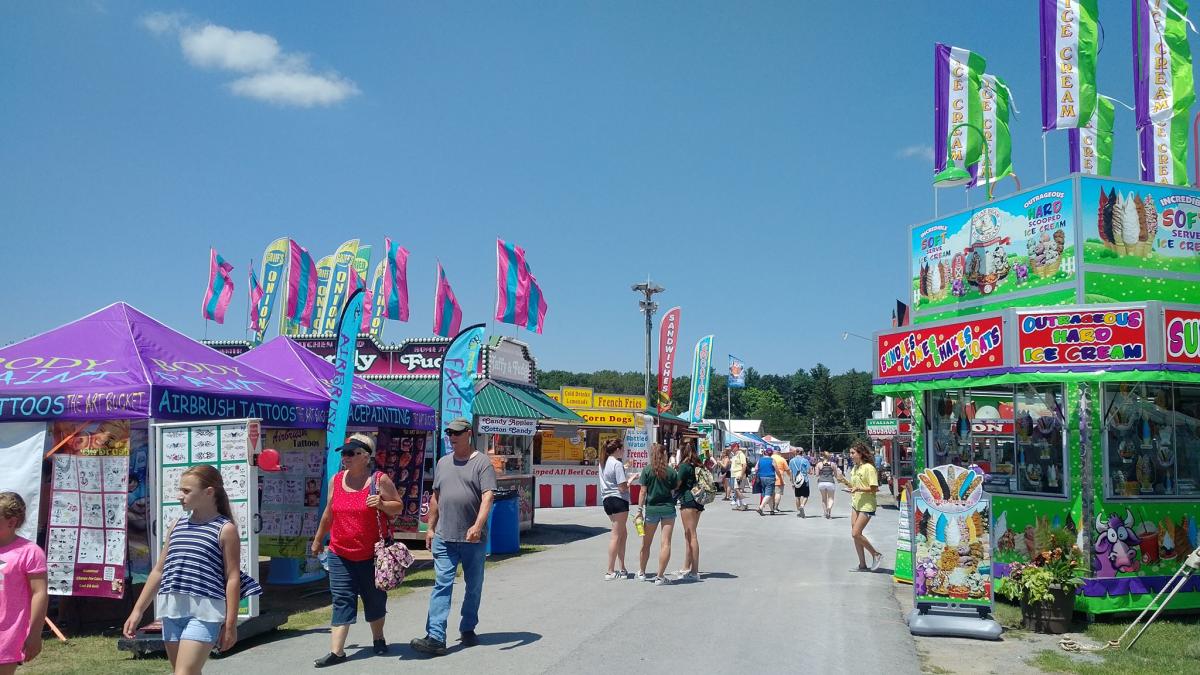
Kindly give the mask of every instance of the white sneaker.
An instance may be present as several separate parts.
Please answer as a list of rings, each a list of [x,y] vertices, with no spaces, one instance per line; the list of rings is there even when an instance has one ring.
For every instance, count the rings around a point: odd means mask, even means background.
[[[876,554],[872,559],[870,567],[871,570],[874,571],[878,570],[881,565],[883,558],[882,554]]]
[[[647,581],[647,577],[643,571],[636,572],[635,579],[637,581]]]
[[[609,581],[623,578],[623,575],[619,572],[609,572],[604,575],[604,580]]]
[[[654,578],[654,585],[659,586],[664,585],[668,585],[672,582],[664,576]]]

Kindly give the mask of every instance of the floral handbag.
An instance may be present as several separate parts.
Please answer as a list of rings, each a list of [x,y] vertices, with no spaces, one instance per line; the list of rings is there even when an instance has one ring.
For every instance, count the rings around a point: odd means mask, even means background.
[[[375,584],[378,589],[388,591],[398,587],[403,583],[408,568],[413,563],[414,558],[405,544],[393,539],[390,524],[385,525],[381,510],[376,509],[376,515],[380,538],[374,545]],[[377,495],[377,479],[379,474],[377,472],[372,478],[369,495]]]

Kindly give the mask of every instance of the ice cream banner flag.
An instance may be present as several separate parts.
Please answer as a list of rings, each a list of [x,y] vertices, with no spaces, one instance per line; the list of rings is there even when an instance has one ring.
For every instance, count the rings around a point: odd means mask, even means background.
[[[982,129],[988,145],[988,152],[983,156],[992,163],[988,171],[984,170],[982,161],[970,169],[974,178],[969,186],[981,185],[989,174],[993,183],[1013,174],[1011,152],[1012,145],[1009,124],[1009,113],[1011,106],[1011,92],[1003,80],[997,76],[984,73],[980,79],[980,94],[982,114]]]
[[[210,247],[210,271],[202,308],[203,317],[207,320],[212,320],[219,324],[223,324],[224,316],[233,295],[234,285],[230,273],[233,269],[232,265],[226,262],[214,249]]]
[[[1041,91],[1043,130],[1082,128],[1092,116],[1097,105],[1096,70],[1098,47],[1098,0],[1040,0]]]
[[[443,356],[439,381],[440,397],[438,435],[440,440],[437,455],[438,459],[452,451],[449,438],[445,431],[446,423],[457,418],[473,419],[473,404],[475,397],[475,380],[484,339],[484,324],[476,324],[455,335]]]
[[[264,296],[264,290],[255,272],[252,260],[249,269],[249,282],[248,286],[249,300],[249,315],[250,329],[257,332],[262,325],[260,318],[260,305]]]
[[[1191,55],[1187,40],[1187,0],[1135,0],[1137,4],[1137,37],[1134,54],[1137,77],[1135,85],[1135,115],[1139,136],[1142,180],[1186,186],[1186,152],[1188,113],[1195,98]]]
[[[329,392],[331,398],[326,430],[326,462],[325,479],[322,483],[322,503],[325,503],[327,488],[341,466],[340,448],[345,442],[347,426],[353,404],[352,397],[354,366],[356,360],[357,336],[363,311],[364,294],[360,290],[350,294],[336,327],[335,373],[330,383]]]
[[[540,285],[530,271],[529,275],[530,285],[527,309],[528,315],[525,325],[527,329],[538,334],[543,333],[544,322],[548,307],[541,289]]]
[[[343,243],[334,254],[331,274],[327,283],[327,288],[323,320],[316,325],[319,332],[331,333],[335,331],[342,305],[348,294],[349,271],[358,253],[359,245],[359,240],[355,239]]]
[[[323,257],[316,262],[316,297],[314,311],[314,320],[311,326],[294,326],[291,334],[296,335],[309,333],[318,334],[322,333],[322,323],[321,318],[324,314],[327,305],[328,291],[328,283],[332,273],[334,256],[330,255]]]
[[[302,326],[311,326],[315,319],[315,305],[317,293],[317,272],[316,265],[308,251],[294,241],[289,240],[289,256],[287,302],[287,319]]]
[[[497,297],[495,315],[497,321],[526,327],[530,316],[529,305],[531,289],[531,274],[526,262],[525,251],[515,244],[498,238],[496,242],[497,250]]]
[[[965,126],[954,128],[960,124],[968,123],[978,128],[982,125],[982,108],[980,96],[980,78],[986,68],[986,59],[970,51],[938,43],[935,45],[934,100],[935,121],[934,128],[934,173],[945,170],[948,160],[964,170],[979,161],[982,145],[980,135]]]
[[[258,314],[258,320],[253,339],[254,344],[261,344],[265,336],[274,305],[276,297],[284,287],[284,280],[288,258],[289,238],[278,238],[268,246],[264,253],[262,268],[263,296],[256,306]]]
[[[1142,179],[1149,182],[1186,186],[1188,182],[1186,162],[1189,118],[1187,113],[1174,116],[1162,123],[1155,122],[1139,130],[1139,147],[1142,166]]]
[[[709,335],[701,338],[696,345],[691,380],[690,409],[691,421],[698,422],[704,417],[709,387],[711,364],[711,355],[714,336]]]
[[[446,337],[457,334],[461,325],[462,311],[439,262],[437,266],[437,278],[433,319],[433,331],[437,336]]]
[[[1113,139],[1114,105],[1108,98],[1099,95],[1096,108],[1090,120],[1084,126],[1069,131],[1070,161],[1070,171],[1103,176],[1111,175]]]
[[[382,336],[386,305],[384,298],[384,286],[386,282],[385,277],[388,263],[386,259],[377,264],[375,268],[371,287],[374,301],[371,308],[369,334],[378,340]]]
[[[409,251],[389,238],[385,238],[385,270],[382,284],[383,296],[377,296],[382,306],[381,310],[388,320],[409,321],[409,304],[407,280],[407,263]]]
[[[745,388],[745,365],[742,360],[730,354],[729,359],[728,384],[728,388]]]

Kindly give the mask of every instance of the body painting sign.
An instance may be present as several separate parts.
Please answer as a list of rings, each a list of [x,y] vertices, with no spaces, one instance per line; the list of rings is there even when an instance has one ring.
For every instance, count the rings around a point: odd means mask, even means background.
[[[1128,363],[1144,363],[1147,359],[1147,337],[1144,308],[1097,308],[1084,311],[1017,312],[1019,366],[1095,366]]]
[[[916,326],[905,330],[878,335],[876,347],[876,375],[878,379],[903,378],[982,370],[1001,367],[1004,361],[1003,320],[998,315],[931,327]]]
[[[1200,312],[1170,309],[1166,308],[1164,314],[1165,359],[1167,363],[1194,365],[1200,365]]]

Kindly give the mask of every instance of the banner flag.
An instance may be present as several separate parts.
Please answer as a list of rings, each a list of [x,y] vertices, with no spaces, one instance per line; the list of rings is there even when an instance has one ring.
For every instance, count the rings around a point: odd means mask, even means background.
[[[256,332],[256,334],[263,324],[260,318],[260,305],[264,296],[264,291],[255,272],[252,260],[249,267],[249,282],[248,286],[249,300],[249,330]]]
[[[707,401],[710,377],[711,363],[711,353],[714,336],[709,335],[700,339],[696,344],[691,381],[690,407],[691,421],[696,422],[700,421],[704,416]]]
[[[527,265],[525,252],[521,247],[497,238],[497,297],[495,315],[497,321],[525,327],[532,313],[530,309],[531,273]]]
[[[437,277],[433,323],[433,332],[442,337],[447,337],[457,334],[461,325],[462,315],[461,309],[442,268],[440,261],[437,266]]]
[[[659,339],[658,344],[657,401],[656,407],[659,413],[669,412],[672,407],[672,389],[675,359],[678,351],[678,340],[681,317],[681,308],[677,306],[667,311],[660,321]]]
[[[352,381],[356,359],[357,335],[363,309],[363,294],[361,290],[350,295],[335,327],[337,340],[334,364],[335,372],[329,386],[331,399],[326,431],[326,454],[325,477],[321,489],[322,505],[327,501],[327,487],[341,467],[340,447],[345,443],[347,426],[352,406]]]
[[[301,327],[299,331],[293,334],[319,334],[323,333],[321,317],[325,314],[328,297],[328,284],[332,274],[334,255],[327,255],[316,262],[317,275],[316,296],[313,325],[309,328]]]
[[[373,302],[370,314],[370,326],[369,333],[371,337],[381,340],[385,316],[386,302],[384,292],[385,277],[387,265],[387,258],[376,264],[371,287]]]
[[[538,334],[543,334],[544,322],[548,307],[539,284],[530,271],[528,275],[529,279],[528,304],[527,308],[528,316],[525,325],[527,329]]]
[[[980,97],[980,77],[986,69],[986,60],[974,52],[942,44],[935,43],[934,102],[935,115],[934,136],[934,174],[946,169],[948,157],[957,166],[965,170],[971,165],[977,163],[981,153],[982,137],[965,127],[954,128],[957,124],[968,123],[978,128],[982,125],[982,109]],[[948,136],[953,128],[953,136]]]
[[[358,274],[359,287],[363,288],[369,292],[371,289],[367,282],[370,278],[371,269],[370,262],[373,250],[373,245],[360,245],[356,255],[352,262],[351,266]],[[368,304],[370,300],[369,296],[364,302],[364,313],[369,323],[370,317],[370,308]]]
[[[745,364],[742,360],[730,354],[729,359],[728,384],[728,388],[745,388],[745,373],[746,369]]]
[[[438,436],[440,440],[437,459],[452,452],[449,439],[445,432],[447,422],[460,417],[473,421],[473,404],[475,397],[475,381],[484,339],[484,324],[480,323],[469,327],[457,333],[448,346],[442,360],[439,384],[440,402],[438,409]]]
[[[1187,185],[1186,164],[1187,126],[1190,109],[1195,99],[1190,48],[1186,39],[1188,0],[1136,0],[1134,62],[1136,71],[1135,94],[1135,117],[1138,130],[1142,180],[1179,185]]]
[[[234,292],[234,283],[230,276],[233,266],[225,261],[214,249],[210,247],[210,271],[202,308],[202,316],[207,320],[212,320],[219,324],[223,324],[225,314]]]
[[[253,343],[257,345],[262,343],[266,333],[275,303],[276,297],[282,292],[286,295],[285,277],[289,248],[289,238],[278,238],[268,246],[264,253],[262,267],[263,297],[258,306],[258,327],[253,336]],[[281,311],[280,330],[282,335],[286,320]]]
[[[994,183],[1013,174],[1011,152],[1012,145],[1009,124],[1009,111],[1011,107],[1010,90],[1002,79],[997,76],[985,73],[980,76],[980,92],[982,116],[982,129],[988,144],[987,158],[991,161],[991,182]],[[983,184],[986,175],[981,162],[971,168],[974,178],[968,187]]]
[[[1113,138],[1114,104],[1104,96],[1099,96],[1095,111],[1090,120],[1082,128],[1069,130],[1070,160],[1070,171],[1102,176],[1111,176]]]
[[[331,274],[328,281],[328,287],[323,317],[323,323],[319,322],[317,327],[320,332],[331,333],[336,329],[337,323],[342,306],[347,294],[349,271],[357,255],[359,247],[359,239],[353,239],[342,244],[334,254]]]
[[[315,304],[317,293],[317,268],[306,248],[289,239],[289,257],[287,303],[287,317],[294,325],[311,326],[315,320]]]
[[[1186,165],[1189,119],[1188,112],[1171,117],[1164,122],[1155,122],[1139,130],[1140,152],[1143,180],[1164,184],[1170,184],[1184,186],[1188,185],[1187,169]]]
[[[409,321],[409,301],[407,281],[407,262],[409,255],[409,251],[389,238],[385,238],[385,261],[386,265],[384,279],[382,287],[384,294],[380,297],[376,291],[383,314],[387,319],[405,322]]]
[[[359,331],[360,334],[367,334],[369,330],[373,305],[373,293],[358,272],[357,265],[351,265],[347,292],[352,294],[356,291],[362,289],[364,298],[363,305],[362,317]]]
[[[1092,116],[1097,105],[1096,70],[1099,40],[1098,0],[1040,0],[1041,95],[1043,131],[1082,128]]]

